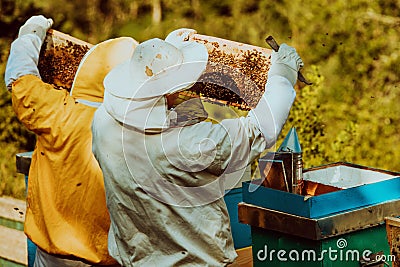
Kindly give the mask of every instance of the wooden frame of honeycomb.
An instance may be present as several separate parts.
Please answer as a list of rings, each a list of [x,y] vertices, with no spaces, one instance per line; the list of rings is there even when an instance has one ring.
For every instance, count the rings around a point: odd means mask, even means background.
[[[264,93],[267,79],[267,75],[270,65],[270,55],[272,50],[265,48],[205,35],[196,34],[191,37],[192,40],[205,44],[209,54],[209,61],[205,72],[199,80],[205,82],[192,89],[203,98],[239,108],[239,109],[248,110],[255,107]],[[211,85],[215,82],[215,86]]]
[[[248,110],[255,107],[264,92],[264,87],[267,80],[267,74],[270,64],[270,58],[271,50],[266,48],[259,47],[205,35],[195,34],[190,38],[197,42],[202,43],[206,46],[209,53],[209,61],[207,65],[206,70],[195,85],[187,91],[181,92],[183,97],[199,97],[206,101],[232,106],[244,110]],[[38,66],[42,79],[60,89],[70,90],[77,70],[80,62],[85,54],[93,45],[66,34],[60,32],[55,30],[49,30],[42,48]]]
[[[76,73],[80,62],[86,53],[93,45],[58,31],[50,29],[47,33],[40,55],[38,65],[39,71],[43,81],[50,84],[59,89],[65,89],[70,91]]]

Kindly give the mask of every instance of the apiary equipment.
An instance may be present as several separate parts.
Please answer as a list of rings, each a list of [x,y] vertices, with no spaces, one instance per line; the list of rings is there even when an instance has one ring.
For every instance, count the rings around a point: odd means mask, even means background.
[[[388,264],[393,259],[391,255],[385,228],[385,216],[400,217],[400,173],[368,167],[345,162],[338,162],[308,169],[303,171],[303,187],[301,195],[262,186],[262,179],[243,183],[243,202],[239,204],[239,221],[251,226],[253,257],[254,266],[288,266],[292,267],[301,266],[384,266],[383,258]],[[283,257],[282,250],[286,253],[292,252],[294,258]],[[273,250],[280,253],[281,258],[268,254]],[[370,256],[364,259],[361,254],[365,252]],[[336,254],[329,256],[329,251]],[[249,190],[251,183],[253,188]],[[300,254],[300,258],[295,257]]]
[[[206,35],[194,34],[191,38],[191,40],[204,44],[209,52],[209,59],[206,70],[195,85],[190,90],[180,93],[185,96],[199,97],[206,101],[224,105],[228,105],[243,110],[249,110],[256,106],[264,92],[264,87],[267,80],[267,74],[270,64],[270,55],[272,50],[265,48]],[[76,72],[80,62],[84,55],[93,45],[89,43],[55,30],[50,29],[47,34],[41,52],[38,66],[43,80],[53,85],[57,88],[70,90]]]
[[[74,37],[52,29],[50,29],[47,33],[40,53],[38,65],[42,80],[52,85],[58,89],[65,89],[70,91],[76,73],[80,62],[86,53],[93,45]]]
[[[261,176],[263,180],[263,185],[266,187],[298,194],[301,192],[302,180],[303,182],[302,173],[303,167],[301,147],[295,127],[291,129],[276,152],[269,152],[263,157],[259,159],[259,167]]]
[[[268,76],[268,72],[270,65],[270,57],[272,50],[266,48],[210,36],[198,34],[194,34],[190,39],[205,45],[208,51],[209,55],[208,63],[205,71],[191,90],[192,93],[196,93],[205,100],[235,107],[244,110],[249,110],[257,105],[265,90],[265,86]]]

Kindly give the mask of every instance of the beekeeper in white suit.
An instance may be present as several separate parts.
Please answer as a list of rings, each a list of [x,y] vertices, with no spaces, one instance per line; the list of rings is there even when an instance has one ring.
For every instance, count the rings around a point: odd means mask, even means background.
[[[237,255],[234,248],[227,209],[223,199],[225,179],[232,173],[242,170],[263,151],[274,144],[286,120],[295,96],[294,84],[297,78],[297,72],[303,64],[295,49],[283,44],[278,52],[272,54],[270,71],[265,94],[257,106],[245,117],[223,120],[217,124],[200,119],[183,121],[178,119],[187,117],[179,115],[179,108],[169,109],[171,96],[192,86],[205,70],[208,58],[206,46],[188,40],[195,30],[179,29],[169,34],[165,40],[152,39],[139,44],[130,59],[114,68],[104,79],[105,90],[104,103],[95,113],[92,127],[94,153],[102,168],[105,181],[107,203],[111,217],[109,240],[109,252],[122,266],[225,266],[234,262]],[[191,106],[189,101],[185,111],[191,114],[201,114],[197,100]],[[190,106],[197,111],[190,113]]]

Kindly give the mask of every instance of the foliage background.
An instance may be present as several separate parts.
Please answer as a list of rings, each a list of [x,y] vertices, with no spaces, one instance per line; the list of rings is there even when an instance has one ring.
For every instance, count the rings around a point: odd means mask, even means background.
[[[10,44],[16,36],[19,27],[32,15],[42,14],[55,20],[53,28],[92,43],[123,35],[131,36],[140,41],[155,37],[163,38],[172,30],[183,27],[193,28],[201,33],[265,47],[265,36],[273,35],[280,43],[284,42],[295,47],[305,63],[304,75],[313,82],[312,86],[297,85],[298,96],[287,124],[282,132],[282,139],[291,127],[296,127],[302,147],[305,167],[315,166],[338,161],[346,161],[377,168],[400,171],[399,131],[400,113],[398,102],[400,95],[400,34],[400,2],[396,0],[303,0],[299,1],[247,0],[230,1],[226,0],[89,0],[85,1],[71,0],[46,1],[42,0],[0,0],[0,73],[3,74]],[[0,195],[10,195],[20,198],[24,197],[23,176],[15,172],[15,153],[32,150],[34,146],[34,136],[23,128],[16,119],[11,108],[10,96],[2,82],[0,92]]]

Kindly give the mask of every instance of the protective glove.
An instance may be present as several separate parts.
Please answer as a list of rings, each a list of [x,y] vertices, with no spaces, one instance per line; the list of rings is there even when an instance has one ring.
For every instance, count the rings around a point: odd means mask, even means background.
[[[20,37],[27,34],[36,34],[41,40],[43,44],[44,38],[45,40],[46,33],[51,27],[53,25],[53,21],[51,18],[47,20],[44,16],[40,15],[37,15],[39,16],[34,16],[27,20],[23,26],[19,29],[19,32],[18,37]]]
[[[191,44],[195,42],[189,40],[196,32],[197,34],[196,30],[184,28],[182,28],[174,31],[170,32],[165,40],[167,42],[175,46],[179,49],[180,49],[185,46],[191,45]]]
[[[296,82],[299,69],[304,65],[300,57],[296,52],[295,48],[291,47],[286,44],[282,44],[277,52],[273,51],[271,55],[271,65],[270,69],[268,73],[268,78],[277,75],[282,76],[288,79],[293,86]]]
[[[168,34],[168,35],[165,39],[165,41],[176,46],[176,45],[183,44],[185,43],[183,42],[189,41],[191,37],[192,36],[197,33],[197,31],[193,29],[184,28],[180,28],[180,29],[175,30]]]
[[[46,19],[43,15],[34,16],[27,20],[25,24],[20,28],[18,38],[12,43],[5,71],[5,82],[8,89],[11,90],[12,83],[19,78],[25,75],[31,74],[40,77],[39,71],[37,67],[41,47],[45,38],[47,30],[51,27],[53,23],[52,19]]]

